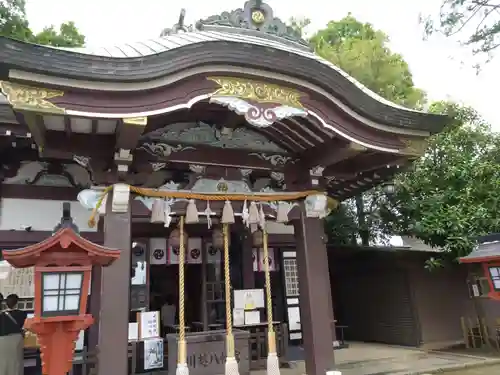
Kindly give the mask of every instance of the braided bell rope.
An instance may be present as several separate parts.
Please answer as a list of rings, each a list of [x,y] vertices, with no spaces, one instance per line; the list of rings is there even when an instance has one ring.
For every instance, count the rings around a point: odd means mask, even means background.
[[[226,352],[225,375],[239,375],[239,368],[238,363],[235,357],[235,342],[232,327],[231,295],[230,272],[229,245],[229,224],[223,224],[224,255],[224,267],[225,289],[225,298],[226,306],[225,304],[226,316]]]
[[[267,375],[280,375],[279,361],[277,356],[276,343],[276,336],[274,330],[273,319],[272,300],[269,258],[268,239],[268,234],[264,227],[263,232],[263,243],[264,261],[265,282],[267,309],[268,338],[268,347],[267,370]]]
[[[268,330],[270,333],[274,331],[273,324],[272,296],[271,293],[271,283],[269,265],[269,260],[268,237],[268,233],[264,228],[263,233],[263,244],[264,260],[265,282],[267,309],[267,318]]]
[[[225,298],[226,321],[227,341],[227,351],[226,353],[227,357],[235,357],[234,345],[234,341],[232,329],[232,322],[231,299],[230,270],[229,249],[229,224],[223,224],[224,257]]]
[[[185,248],[184,217],[181,215],[179,224],[180,234],[179,259],[179,333],[178,364],[182,365],[186,364],[186,352],[185,329],[185,276],[184,272],[185,252]]]

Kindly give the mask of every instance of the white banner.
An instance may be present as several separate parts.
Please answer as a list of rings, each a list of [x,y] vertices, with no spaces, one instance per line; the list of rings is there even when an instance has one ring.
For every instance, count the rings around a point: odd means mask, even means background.
[[[213,247],[211,242],[206,244],[207,254],[207,263],[211,264],[220,263],[221,263],[221,252],[220,250]]]
[[[192,264],[201,264],[202,262],[202,239],[200,238],[188,238],[188,245],[186,257],[186,262]]]
[[[162,265],[167,264],[167,244],[165,238],[151,238],[149,241],[150,260],[150,264],[155,265]]]
[[[254,271],[265,272],[265,262],[264,251],[262,248],[258,249],[254,248],[252,253],[253,263],[253,267]],[[278,266],[275,259],[275,253],[274,248],[268,248],[268,257],[267,261],[269,262],[269,271],[278,271]]]
[[[179,262],[179,249],[180,248],[176,247],[169,246],[167,256],[167,264],[171,265],[174,264],[178,264]]]

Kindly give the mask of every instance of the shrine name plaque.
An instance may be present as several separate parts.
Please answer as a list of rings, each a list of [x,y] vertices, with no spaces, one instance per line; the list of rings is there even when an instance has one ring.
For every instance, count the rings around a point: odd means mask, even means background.
[[[190,375],[224,375],[226,354],[226,334],[225,330],[214,330],[214,331],[186,333],[187,351],[187,361]],[[241,375],[249,375],[250,371],[249,342],[249,332],[242,330],[233,330],[235,345],[236,356],[239,366],[239,371]],[[168,348],[168,363],[169,375],[175,374],[177,364],[178,342],[178,334],[167,334]]]

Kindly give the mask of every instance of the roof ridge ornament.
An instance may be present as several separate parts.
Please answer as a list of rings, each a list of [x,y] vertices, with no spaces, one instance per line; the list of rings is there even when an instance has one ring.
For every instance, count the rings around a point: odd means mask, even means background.
[[[54,234],[63,229],[68,228],[72,229],[75,233],[79,234],[79,229],[77,225],[75,224],[71,215],[71,206],[70,202],[64,202],[62,208],[62,215],[60,223],[54,228],[53,233]]]
[[[227,28],[237,28],[245,30],[261,32],[272,36],[277,37],[301,46],[310,48],[309,43],[301,37],[300,32],[285,24],[281,19],[274,17],[272,8],[261,0],[247,0],[243,9],[239,8],[230,12],[225,11],[219,15],[213,15],[203,20],[199,20],[195,26],[197,30],[212,29],[217,26]]]
[[[176,34],[180,32],[186,32],[193,31],[193,27],[191,26],[186,26],[184,22],[185,20],[186,11],[183,7],[180,12],[178,22],[171,27],[173,28],[167,28],[162,31],[160,35],[160,37],[164,37],[169,35]]]

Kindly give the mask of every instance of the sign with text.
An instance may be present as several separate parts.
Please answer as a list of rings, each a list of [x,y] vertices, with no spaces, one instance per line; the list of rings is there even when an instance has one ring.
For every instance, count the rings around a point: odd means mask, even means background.
[[[0,291],[4,296],[4,297],[10,294],[17,294],[21,298],[34,298],[34,267],[22,268],[14,268],[12,267],[7,277],[3,279],[0,279]]]
[[[161,337],[160,330],[160,313],[157,311],[150,311],[148,312],[139,312],[138,324],[139,332],[139,339],[145,339],[156,338]]]
[[[156,338],[154,339],[150,339],[144,340],[144,370],[158,369],[163,367],[164,363],[163,364],[164,354],[164,345],[163,338]]]
[[[187,363],[190,375],[217,375],[224,374],[225,369],[226,351],[226,332],[223,330],[200,332],[190,333],[186,334],[187,348]],[[240,374],[249,374],[249,348],[248,344],[249,332],[241,330],[234,330],[236,360],[238,361]],[[167,334],[169,359],[168,368],[175,371],[177,359],[178,343],[178,335],[174,334]]]
[[[240,290],[234,290],[234,308],[238,309],[249,310],[253,310],[263,308],[265,307],[264,297],[264,293],[263,289],[244,289]]]

